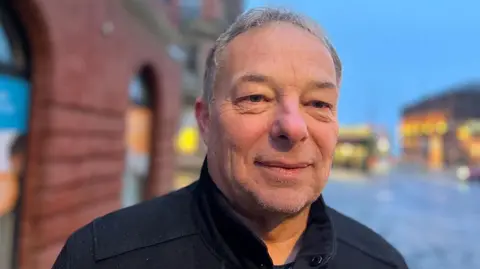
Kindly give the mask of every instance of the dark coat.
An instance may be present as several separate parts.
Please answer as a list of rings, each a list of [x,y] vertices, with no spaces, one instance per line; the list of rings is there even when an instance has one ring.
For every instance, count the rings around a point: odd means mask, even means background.
[[[56,269],[221,269],[272,268],[272,262],[264,244],[236,219],[224,204],[225,200],[209,177],[207,169],[203,168],[200,180],[185,188],[162,197],[128,208],[120,210],[97,219],[74,233],[68,240],[52,268]],[[323,199],[319,198],[311,207],[308,225],[303,237],[301,249],[297,256],[293,269],[380,269],[407,268],[403,258],[391,245],[373,231],[325,205]]]

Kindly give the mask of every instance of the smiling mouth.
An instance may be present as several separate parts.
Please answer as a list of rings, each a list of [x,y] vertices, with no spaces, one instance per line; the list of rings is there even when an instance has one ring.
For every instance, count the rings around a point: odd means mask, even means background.
[[[296,163],[276,162],[256,161],[255,165],[261,169],[262,173],[266,173],[266,178],[269,178],[269,182],[273,182],[272,184],[276,185],[280,184],[282,186],[291,186],[297,184],[302,177],[302,176],[308,169],[313,164],[307,163]]]
[[[307,168],[313,164],[305,162],[293,163],[278,162],[272,161],[255,161],[255,165],[260,166],[266,168],[273,169],[281,171],[288,171],[293,172],[299,170],[301,170]]]

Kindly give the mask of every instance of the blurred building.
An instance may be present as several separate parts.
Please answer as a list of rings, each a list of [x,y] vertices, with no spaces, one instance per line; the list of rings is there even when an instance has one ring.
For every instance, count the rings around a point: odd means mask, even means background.
[[[183,100],[182,117],[180,122],[178,134],[176,142],[179,172],[178,178],[184,178],[177,187],[186,184],[198,175],[198,171],[205,155],[206,148],[199,136],[196,122],[193,111],[195,99],[202,94],[203,76],[205,69],[205,64],[208,53],[217,38],[236,18],[243,10],[243,0],[198,0],[194,1],[180,0],[178,19],[181,31],[184,37],[183,43],[186,54],[186,58],[183,73]]]
[[[181,65],[182,53],[179,47],[181,38],[178,29],[176,1],[138,0],[107,1],[91,0],[72,1],[56,0],[0,0],[0,102],[0,166],[2,175],[0,179],[0,197],[5,198],[5,193],[12,194],[8,201],[0,201],[3,213],[13,215],[15,220],[9,231],[14,235],[8,242],[2,236],[0,243],[0,261],[13,260],[13,268],[51,268],[54,259],[70,233],[98,216],[130,203],[170,191],[175,160],[172,140],[174,136],[180,107],[182,69]],[[10,174],[17,173],[13,154],[20,146],[12,146],[20,135],[26,136],[25,142],[26,166],[21,169],[16,180],[11,180]],[[10,268],[6,263],[1,263],[0,268]],[[0,236],[10,233],[1,231]]]
[[[334,156],[333,164],[334,168],[352,169],[364,172],[365,173],[378,172],[382,172],[388,169],[391,159],[391,155],[390,140],[386,132],[381,128],[375,127],[368,125],[349,125],[345,126],[341,126],[339,130],[338,141]]]
[[[441,94],[435,95],[408,106],[403,110],[401,131],[402,135],[402,156],[404,160],[423,164],[431,169],[441,169],[452,166],[480,163],[480,84],[471,83],[459,86],[448,90]]]

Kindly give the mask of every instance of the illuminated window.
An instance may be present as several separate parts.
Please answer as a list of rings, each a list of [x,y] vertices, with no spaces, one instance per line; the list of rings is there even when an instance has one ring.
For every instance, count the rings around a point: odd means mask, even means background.
[[[176,143],[176,150],[178,154],[183,155],[194,155],[198,152],[200,144],[200,136],[197,125],[193,109],[186,109],[183,113],[180,123],[180,129],[177,136]]]
[[[144,200],[145,196],[147,181],[149,177],[151,153],[152,129],[152,119],[153,115],[151,89],[145,72],[142,72],[133,78],[129,87],[130,104],[127,111],[126,118],[126,158],[123,182],[123,195],[122,200],[123,206],[129,206],[140,202]]]

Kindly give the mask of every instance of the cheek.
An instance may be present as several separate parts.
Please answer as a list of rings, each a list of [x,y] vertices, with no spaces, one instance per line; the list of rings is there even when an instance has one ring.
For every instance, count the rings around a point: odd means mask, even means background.
[[[229,144],[235,148],[235,151],[242,152],[247,151],[263,137],[268,135],[269,118],[261,115],[225,115],[225,114],[220,117],[220,127],[221,125],[223,135],[222,140],[225,139]]]

